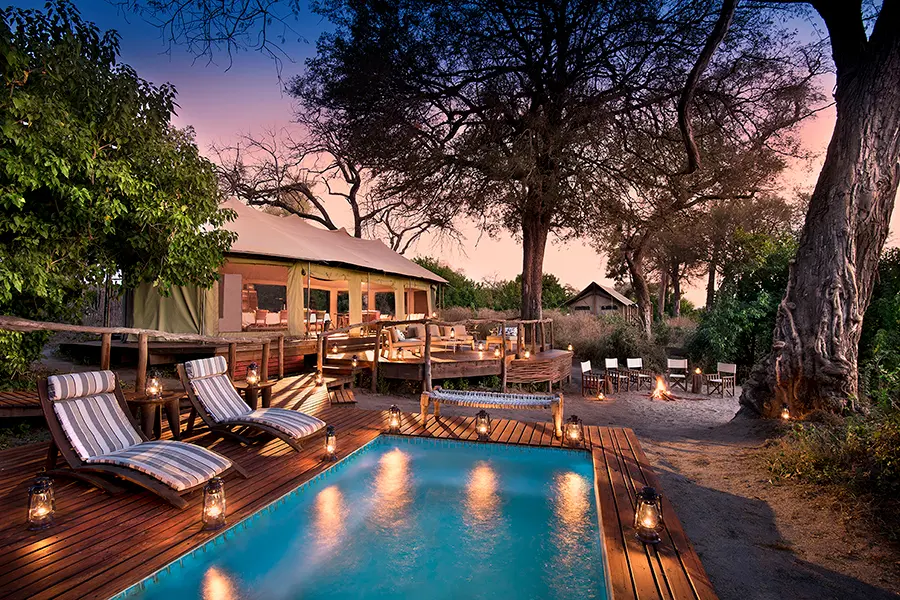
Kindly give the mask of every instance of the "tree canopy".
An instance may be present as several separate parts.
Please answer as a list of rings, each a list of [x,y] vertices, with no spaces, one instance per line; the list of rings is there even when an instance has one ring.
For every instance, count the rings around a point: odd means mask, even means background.
[[[119,38],[115,32],[101,33],[94,24],[84,21],[71,3],[59,0],[43,11],[8,8],[0,13],[0,42],[3,94],[0,98],[0,199],[4,217],[0,222],[0,312],[37,318],[60,319],[75,315],[86,288],[115,273],[128,288],[149,281],[164,292],[172,285],[191,284],[211,285],[233,235],[218,228],[231,214],[220,209],[212,163],[200,156],[190,129],[178,129],[170,123],[175,107],[175,89],[169,85],[155,85],[143,79],[129,66],[118,62]]]

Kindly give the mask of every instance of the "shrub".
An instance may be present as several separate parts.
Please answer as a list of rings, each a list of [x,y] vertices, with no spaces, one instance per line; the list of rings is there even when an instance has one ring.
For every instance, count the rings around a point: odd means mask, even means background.
[[[900,410],[875,410],[867,416],[855,415],[845,419],[832,415],[818,423],[807,422],[795,424],[787,435],[771,443],[768,452],[769,469],[773,480],[796,480],[829,486],[842,493],[848,494],[870,510],[871,515],[895,540],[900,539],[900,450]]]
[[[650,342],[643,337],[639,328],[629,324],[618,316],[607,316],[597,317],[581,312],[565,315],[550,310],[546,315],[553,319],[556,348],[565,348],[569,343],[573,345],[577,357],[582,360],[590,360],[595,368],[602,368],[604,359],[614,357],[621,360],[631,357],[643,358],[645,367],[660,370],[665,366],[665,352],[663,348]]]
[[[50,337],[50,332],[40,332],[28,333],[0,331],[0,382],[0,386],[13,388],[32,387],[34,383],[29,377],[31,364],[40,357],[42,349]]]

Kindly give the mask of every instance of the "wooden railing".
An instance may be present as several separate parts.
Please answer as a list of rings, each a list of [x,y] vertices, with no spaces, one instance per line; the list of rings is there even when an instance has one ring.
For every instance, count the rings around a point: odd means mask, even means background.
[[[423,319],[389,320],[380,320],[354,324],[319,334],[317,342],[317,374],[319,381],[323,379],[324,358],[327,353],[329,336],[346,333],[362,327],[374,328],[375,334],[373,345],[374,354],[371,369],[371,390],[376,391],[381,346],[382,332],[385,327],[395,327],[414,324],[421,324],[425,326],[425,334],[423,354],[423,378],[426,391],[432,391],[432,335],[430,325],[445,326],[464,325],[469,326],[486,325],[498,325],[503,355],[501,359],[500,372],[501,386],[504,391],[507,387],[507,374],[506,353],[507,343],[506,330],[508,326],[517,326],[516,358],[520,357],[526,346],[526,338],[530,337],[531,353],[554,348],[554,335],[552,319],[527,320],[517,319],[469,319],[458,321],[445,321],[428,318]],[[526,328],[530,328],[531,336],[526,336]]]
[[[262,356],[260,368],[260,377],[262,381],[268,380],[268,366],[272,341],[278,343],[279,357],[278,366],[279,378],[284,376],[284,346],[285,336],[281,334],[274,336],[248,336],[218,337],[195,334],[186,334],[172,333],[149,329],[122,327],[100,327],[36,321],[16,317],[0,316],[0,330],[23,332],[49,331],[92,334],[101,336],[100,369],[110,369],[112,335],[134,335],[138,337],[137,344],[138,356],[135,390],[143,390],[146,384],[149,354],[149,338],[153,337],[164,341],[205,343],[228,346],[228,361],[229,373],[233,379],[237,348],[239,344],[262,345]]]

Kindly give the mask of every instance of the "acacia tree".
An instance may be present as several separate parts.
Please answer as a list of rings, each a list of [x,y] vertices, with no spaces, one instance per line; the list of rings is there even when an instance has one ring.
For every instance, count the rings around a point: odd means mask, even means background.
[[[787,289],[778,309],[772,351],[755,367],[741,394],[742,413],[775,417],[785,403],[793,412],[801,414],[816,408],[838,411],[857,396],[858,376],[857,354],[863,319],[877,276],[878,261],[885,243],[900,176],[900,2],[864,3],[860,0],[832,1],[814,0],[807,4],[823,19],[828,32],[836,77],[834,92],[836,121],[823,166],[810,200],[796,256],[790,270]],[[737,2],[724,3],[718,28],[712,31],[706,49],[693,71],[702,73],[705,60],[715,52],[717,40]],[[691,145],[690,130],[684,132],[691,163],[700,155]],[[682,107],[689,107],[692,84],[689,80]],[[691,122],[689,111],[682,110],[682,122]]]

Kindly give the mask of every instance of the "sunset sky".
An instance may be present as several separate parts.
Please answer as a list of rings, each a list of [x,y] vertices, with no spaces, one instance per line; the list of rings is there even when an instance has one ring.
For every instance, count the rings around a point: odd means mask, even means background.
[[[171,82],[178,91],[178,126],[193,126],[200,150],[207,152],[211,143],[227,143],[240,133],[258,133],[267,128],[290,127],[292,100],[283,93],[274,63],[270,58],[254,52],[243,52],[234,56],[230,68],[227,56],[219,55],[212,64],[205,58],[196,59],[183,47],[175,47],[167,54],[167,46],[158,29],[132,14],[124,14],[103,0],[75,0],[85,18],[95,22],[103,29],[117,29],[121,35],[122,60],[134,67],[142,77],[156,83]],[[437,256],[474,279],[489,277],[511,279],[521,271],[521,248],[509,234],[493,240],[481,235],[472,225],[461,223],[465,239],[462,247],[435,245],[432,240],[421,241],[412,254]],[[586,243],[551,243],[547,250],[544,271],[558,276],[562,281],[580,289],[593,280],[603,283],[605,262]],[[812,188],[831,133],[834,116],[830,109],[804,125],[802,133],[806,148],[820,155],[811,164],[797,164],[785,179],[785,196],[792,196],[792,187]],[[296,34],[289,34],[290,41],[283,47],[294,62],[284,61],[282,75],[286,80],[303,69],[303,61],[315,52],[315,41],[329,24],[314,14],[304,14],[293,24]],[[704,295],[699,288],[689,290],[688,297],[700,304]],[[41,2],[12,2],[15,6],[42,8]],[[806,31],[821,24],[801,22],[796,25]],[[831,85],[826,79],[822,86]]]

